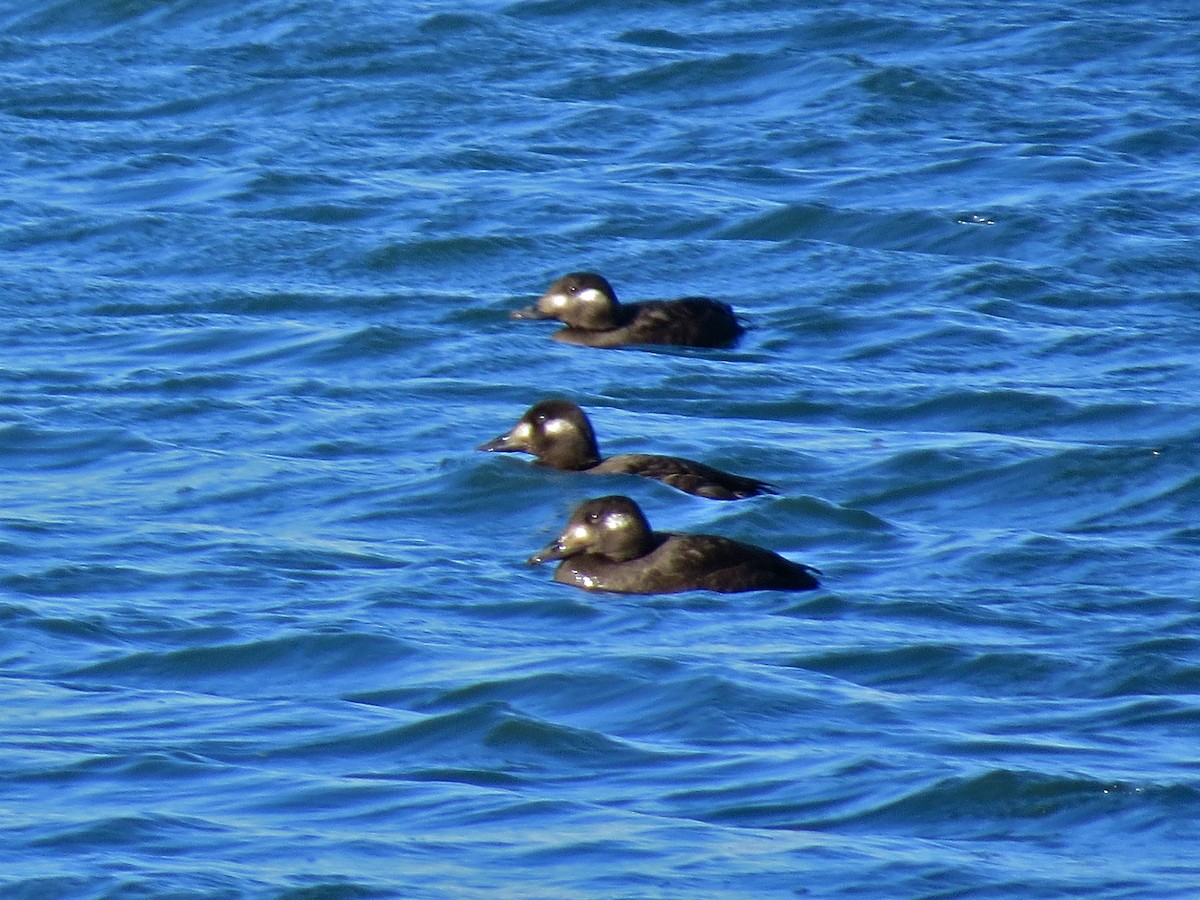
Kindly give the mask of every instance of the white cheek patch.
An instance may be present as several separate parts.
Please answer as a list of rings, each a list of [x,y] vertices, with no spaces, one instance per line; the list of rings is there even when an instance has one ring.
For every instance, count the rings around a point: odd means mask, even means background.
[[[558,434],[568,430],[568,424],[564,419],[553,418],[545,422],[543,426],[544,431],[549,434]]]
[[[590,531],[585,525],[577,525],[570,529],[569,534],[571,537],[579,541],[587,541],[590,537]]]
[[[576,296],[579,301],[585,303],[593,303],[602,300],[603,296],[601,292],[594,288],[588,288],[579,292]]]
[[[546,298],[549,305],[550,306],[555,309],[564,309],[568,304],[568,298],[565,294],[557,293]]]
[[[515,426],[511,432],[511,437],[519,439],[526,439],[532,436],[532,426],[527,422],[521,422]]]

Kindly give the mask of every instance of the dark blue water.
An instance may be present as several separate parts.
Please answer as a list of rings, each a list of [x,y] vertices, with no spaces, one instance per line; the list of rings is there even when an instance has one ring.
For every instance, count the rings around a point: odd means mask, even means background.
[[[1200,356],[1200,15],[1192,2],[785,3],[779,0],[597,4],[570,0],[446,3],[39,0],[0,12],[0,896],[7,898],[777,897],[932,898],[1193,898],[1200,895]],[[584,496],[631,494],[659,528],[719,532],[773,548],[826,573],[818,593],[587,595],[523,564]],[[627,299],[706,293],[733,303],[750,330],[733,350],[590,350],[551,342],[549,326],[506,318],[566,270],[601,270]],[[645,481],[571,476],[472,451],[547,394],[568,395],[591,412],[604,451],[669,451],[779,483],[782,496],[715,504]]]

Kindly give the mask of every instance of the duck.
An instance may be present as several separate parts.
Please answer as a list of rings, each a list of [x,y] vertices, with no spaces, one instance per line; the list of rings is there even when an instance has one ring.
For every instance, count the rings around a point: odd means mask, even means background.
[[[557,279],[534,305],[512,311],[509,316],[514,319],[554,319],[567,326],[552,335],[555,340],[571,344],[607,348],[648,344],[675,345],[705,348],[722,348],[732,346],[745,331],[728,304],[706,297],[695,297],[624,304],[619,303],[612,285],[602,276],[592,272],[574,272]]]
[[[614,495],[588,499],[575,508],[560,536],[527,559],[529,566],[560,560],[553,580],[590,591],[638,594],[660,594],[704,590],[728,593],[761,590],[804,591],[819,588],[818,569],[788,559],[768,549],[715,535],[653,531],[640,507],[630,497]]]
[[[570,400],[555,398],[540,401],[528,409],[510,431],[478,446],[477,450],[491,452],[525,452],[535,456],[534,464],[564,471],[576,471],[591,474],[626,474],[653,478],[678,490],[703,498],[727,501],[780,493],[774,485],[757,479],[729,473],[705,464],[673,456],[639,453],[619,454],[602,459],[590,420],[582,409]]]

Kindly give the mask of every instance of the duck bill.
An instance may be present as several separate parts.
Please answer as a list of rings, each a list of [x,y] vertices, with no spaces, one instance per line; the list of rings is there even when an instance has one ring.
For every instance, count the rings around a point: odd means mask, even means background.
[[[552,318],[552,316],[542,311],[537,304],[511,311],[509,315],[511,319],[524,319],[539,320]]]
[[[564,559],[565,555],[564,549],[559,541],[555,541],[533,554],[526,560],[526,564],[532,566],[541,564],[552,561]]]
[[[491,452],[531,452],[530,448],[533,438],[533,428],[526,420],[522,419],[506,433],[478,446],[476,450]]]
[[[585,547],[577,542],[572,541],[570,532],[568,531],[546,546],[529,557],[525,562],[529,565],[537,565],[547,562],[565,559],[582,551]]]
[[[506,433],[480,445],[476,449],[477,451],[496,452],[515,452],[523,449],[515,443],[511,433]]]

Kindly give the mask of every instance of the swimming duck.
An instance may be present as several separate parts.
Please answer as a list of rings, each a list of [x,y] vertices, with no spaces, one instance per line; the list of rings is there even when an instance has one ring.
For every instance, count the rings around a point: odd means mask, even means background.
[[[743,332],[730,306],[709,298],[691,297],[675,300],[620,304],[610,283],[600,275],[588,272],[577,272],[566,275],[552,283],[544,295],[534,305],[513,311],[509,316],[516,319],[555,319],[567,326],[553,335],[554,339],[567,343],[597,347],[614,347],[639,344],[664,344],[711,348],[725,347],[734,343]]]
[[[586,500],[574,510],[561,536],[526,560],[530,566],[561,559],[554,580],[588,590],[643,594],[671,593],[695,590],[734,592],[757,590],[810,590],[819,587],[816,569],[784,558],[770,550],[719,536],[653,531],[639,506],[628,497],[616,495]]]
[[[479,446],[477,450],[497,452],[526,452],[535,456],[535,464],[566,471],[579,471],[591,474],[633,474],[656,479],[681,491],[709,499],[735,500],[778,491],[773,485],[756,479],[732,474],[698,462],[671,456],[633,453],[601,458],[590,421],[579,405],[564,399],[543,400],[532,406],[509,432]]]

